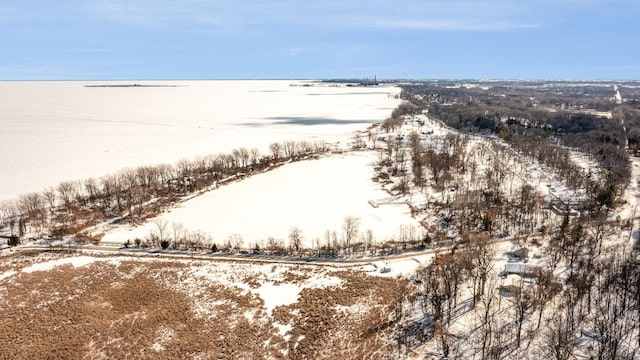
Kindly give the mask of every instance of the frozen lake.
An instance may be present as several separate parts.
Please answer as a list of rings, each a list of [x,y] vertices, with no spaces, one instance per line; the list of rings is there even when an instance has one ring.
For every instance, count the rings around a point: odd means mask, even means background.
[[[266,154],[269,143],[274,141],[308,139],[323,139],[329,142],[346,142],[353,131],[366,128],[368,124],[384,120],[399,103],[394,97],[401,89],[393,87],[364,87],[289,86],[300,82],[287,80],[282,81],[144,81],[135,83],[143,85],[174,85],[169,87],[86,87],[92,85],[131,84],[135,82],[0,82],[0,200],[14,198],[21,194],[57,185],[60,181],[98,177],[124,168],[148,164],[173,163],[178,160],[211,153],[228,152],[237,147],[256,147]]]

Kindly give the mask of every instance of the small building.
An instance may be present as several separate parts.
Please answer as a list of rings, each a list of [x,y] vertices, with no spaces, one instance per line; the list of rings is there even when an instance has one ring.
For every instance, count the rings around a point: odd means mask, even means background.
[[[501,295],[506,296],[520,295],[521,290],[522,289],[518,286],[512,284],[510,285],[506,285],[500,286],[499,290]]]
[[[503,272],[506,276],[511,274],[518,275],[524,277],[534,277],[536,273],[540,270],[539,266],[532,265],[520,263],[507,263]]]
[[[520,245],[516,245],[509,253],[509,255],[522,259],[528,258],[529,254],[529,249],[525,247]]]
[[[16,246],[20,244],[20,239],[19,237],[15,235],[7,236],[0,235],[0,245]]]

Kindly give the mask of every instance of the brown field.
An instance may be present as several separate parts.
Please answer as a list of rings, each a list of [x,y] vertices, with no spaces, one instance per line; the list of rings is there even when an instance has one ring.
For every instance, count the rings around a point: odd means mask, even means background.
[[[27,272],[22,270],[29,266],[75,255],[33,253],[0,259],[0,276],[9,271],[18,271],[0,281],[0,359],[107,359],[146,358],[249,359],[388,358],[391,350],[386,324],[391,319],[401,283],[396,280],[379,278],[358,272],[315,266],[231,263],[208,261],[146,259],[123,259],[115,257],[83,258],[96,261],[80,267],[69,264],[56,266],[49,270]],[[296,302],[278,306],[269,314],[258,289],[264,285],[301,288]]]

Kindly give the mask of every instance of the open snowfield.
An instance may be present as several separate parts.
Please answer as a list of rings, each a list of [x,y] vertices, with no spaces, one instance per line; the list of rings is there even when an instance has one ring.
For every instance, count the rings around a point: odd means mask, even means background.
[[[327,230],[337,233],[338,239],[342,238],[342,226],[346,216],[360,217],[360,231],[373,230],[374,240],[380,241],[396,237],[401,224],[419,227],[418,221],[412,219],[407,204],[383,204],[395,200],[377,184],[370,179],[374,176],[372,163],[376,160],[376,152],[351,153],[314,160],[290,163],[266,173],[255,175],[242,181],[224,186],[185,202],[159,217],[169,223],[181,223],[191,231],[199,230],[209,234],[219,245],[231,235],[237,234],[241,236],[246,247],[271,237],[287,241],[290,228],[295,226],[302,230],[303,246],[311,247],[314,240],[319,239],[321,244],[326,244],[325,234]],[[106,243],[123,243],[127,240],[133,241],[136,237],[142,239],[158,227],[153,219],[143,225],[135,228],[119,227],[107,233],[102,240]],[[380,204],[377,208],[369,205],[370,199]]]
[[[346,141],[354,130],[361,130],[370,123],[383,121],[400,102],[393,97],[401,91],[394,87],[369,87],[288,86],[302,82],[288,81],[230,81],[82,82],[0,82],[0,171],[1,175],[0,200],[14,198],[21,194],[57,185],[60,181],[98,177],[127,167],[174,162],[182,158],[191,158],[212,153],[227,152],[239,147],[257,148],[265,154],[269,144],[276,141],[322,138],[329,142]],[[176,85],[171,87],[85,87],[89,85],[134,83],[144,85]]]

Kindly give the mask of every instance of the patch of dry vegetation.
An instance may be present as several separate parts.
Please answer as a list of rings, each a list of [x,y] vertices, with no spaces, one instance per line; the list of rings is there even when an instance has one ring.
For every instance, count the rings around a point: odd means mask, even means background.
[[[28,254],[1,259],[0,269],[19,271],[15,274],[0,281],[0,302],[5,305],[0,310],[0,347],[3,357],[14,359],[77,358],[201,358],[233,359],[290,358],[385,358],[389,353],[384,331],[377,331],[388,321],[396,299],[396,280],[370,277],[354,272],[304,266],[241,264],[195,261],[136,260],[108,258],[77,268],[69,264],[57,266],[48,271],[20,272],[25,266],[62,257],[69,254],[37,255]],[[298,285],[302,288],[297,302],[286,306],[277,306],[270,315],[265,309],[265,303],[256,290],[265,283]],[[331,277],[341,279],[329,285],[320,285],[324,279]]]
[[[344,282],[342,286],[322,289],[304,289],[298,302],[287,307],[278,307],[276,317],[279,322],[293,325],[289,342],[289,356],[294,359],[319,358],[380,358],[387,352],[388,340],[383,332],[376,331],[389,320],[397,295],[395,291],[395,280],[382,278],[370,277],[355,272],[343,272],[338,275]]]

